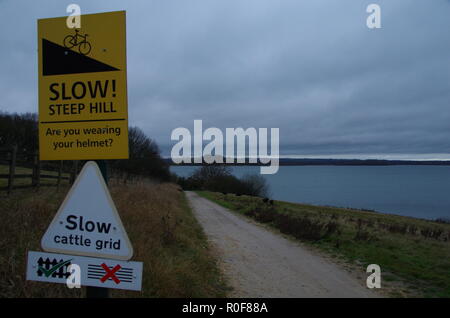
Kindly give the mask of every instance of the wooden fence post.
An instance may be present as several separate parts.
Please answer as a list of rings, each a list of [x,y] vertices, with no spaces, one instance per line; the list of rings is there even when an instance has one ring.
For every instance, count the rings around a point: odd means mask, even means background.
[[[70,185],[73,184],[74,180],[74,161],[72,161],[72,169],[70,169],[69,182]]]
[[[32,155],[33,164],[32,167],[32,172],[31,179],[32,177],[31,183],[32,187],[35,187],[37,182],[36,181],[37,177],[36,164],[36,153],[35,151]]]
[[[59,166],[58,173],[57,186],[57,190],[59,190],[61,182],[62,174],[63,166],[63,162],[61,159]]]
[[[35,187],[39,187],[40,185],[40,177],[41,163],[39,159],[39,155],[38,152],[35,152],[34,157],[33,171],[32,178],[32,186]]]
[[[13,188],[14,176],[15,175],[16,161],[17,149],[17,145],[14,145],[10,153],[11,154],[9,170],[8,187],[8,194],[10,194]]]
[[[75,180],[78,173],[78,160],[74,160],[73,163],[73,168],[71,172],[70,179],[70,184],[73,184]]]

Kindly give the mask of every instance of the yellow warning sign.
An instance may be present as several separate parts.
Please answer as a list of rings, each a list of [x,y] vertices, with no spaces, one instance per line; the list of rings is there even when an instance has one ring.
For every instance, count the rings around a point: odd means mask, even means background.
[[[39,100],[39,146],[40,160],[122,159],[128,159],[128,121],[127,98],[126,53],[126,11],[81,15],[81,28],[68,28],[66,23],[67,17],[43,19],[38,20]]]

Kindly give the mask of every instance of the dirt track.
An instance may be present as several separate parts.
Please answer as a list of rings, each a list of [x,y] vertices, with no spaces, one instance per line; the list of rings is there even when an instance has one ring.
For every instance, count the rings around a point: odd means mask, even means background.
[[[263,227],[248,220],[242,216],[237,215],[218,205],[191,192],[186,192],[190,205],[217,253],[223,270],[234,290],[229,297],[376,297],[375,293],[364,286],[365,280],[364,275],[362,281],[358,281],[345,270],[296,243],[269,231]]]

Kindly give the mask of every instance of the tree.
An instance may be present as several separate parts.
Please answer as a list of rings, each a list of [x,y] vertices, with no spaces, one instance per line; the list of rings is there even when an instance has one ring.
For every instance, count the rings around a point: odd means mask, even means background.
[[[139,159],[146,158],[159,155],[159,149],[157,145],[153,140],[146,136],[144,132],[140,128],[136,127],[130,127],[128,132],[129,140],[129,150],[130,158]]]
[[[150,138],[138,127],[130,127],[128,132],[129,142],[129,160],[115,160],[112,165],[114,169],[126,173],[128,178],[132,175],[137,175],[147,177],[152,177],[164,181],[170,181],[170,171],[167,163],[161,158],[159,148],[155,142]]]
[[[208,180],[219,177],[228,176],[232,175],[231,174],[231,170],[228,166],[210,165],[205,165],[200,168],[193,173],[192,178],[198,180],[205,182]]]
[[[241,180],[231,174],[231,169],[229,166],[219,165],[206,165],[198,169],[188,178],[178,178],[177,180],[178,184],[186,190],[206,190],[215,192],[234,193],[240,195],[247,195],[265,197],[269,196],[269,188],[265,178],[259,175],[245,175]]]
[[[0,147],[10,147],[17,144],[19,152],[33,152],[37,149],[38,135],[37,115],[33,113],[17,114],[18,113],[11,114],[4,112],[0,112]]]
[[[245,190],[246,192],[245,194],[254,196],[267,197],[269,196],[269,188],[265,178],[263,176],[256,174],[248,174],[244,176],[243,176],[241,180],[241,181],[244,185]]]

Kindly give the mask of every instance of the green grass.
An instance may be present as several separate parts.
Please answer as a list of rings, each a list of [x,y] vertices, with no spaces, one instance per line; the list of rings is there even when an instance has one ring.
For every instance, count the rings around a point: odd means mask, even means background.
[[[199,191],[199,194],[227,208],[263,222],[310,245],[346,261],[365,268],[369,264],[379,264],[382,270],[382,280],[386,272],[385,286],[390,286],[392,282],[398,283],[402,290],[392,290],[392,296],[450,297],[450,224],[444,224],[431,221],[375,212],[300,204],[279,201],[275,201],[273,206],[263,203],[261,198]]]

